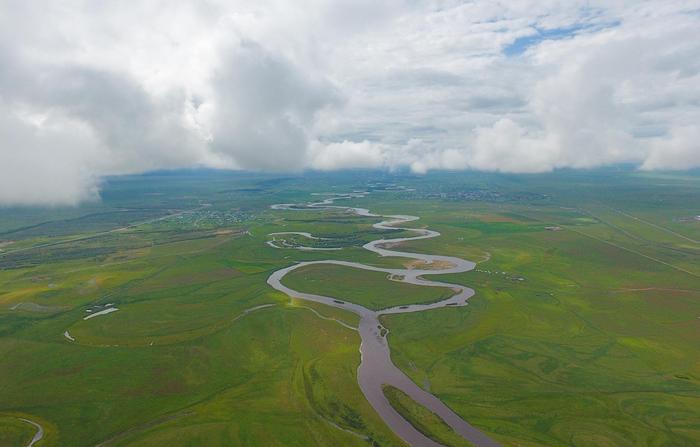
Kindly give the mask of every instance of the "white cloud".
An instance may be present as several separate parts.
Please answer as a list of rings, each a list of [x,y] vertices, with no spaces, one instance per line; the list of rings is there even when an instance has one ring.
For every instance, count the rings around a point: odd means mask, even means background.
[[[651,143],[651,150],[649,155],[643,163],[642,168],[647,170],[662,169],[671,169],[680,170],[687,169],[699,166],[698,159],[700,152],[700,127],[696,126],[685,126],[672,129],[670,137],[656,140]]]
[[[334,170],[346,168],[379,168],[386,167],[386,155],[383,153],[387,148],[380,145],[374,144],[366,140],[358,142],[345,141],[338,143],[325,144],[318,142],[314,142],[311,151],[312,156],[310,166],[315,169],[322,170]]]
[[[556,161],[559,157],[559,148],[553,136],[544,132],[539,132],[535,135],[531,135],[527,130],[508,118],[498,120],[492,127],[478,128],[475,132],[476,136],[473,153],[471,153],[466,164],[473,169],[508,172],[527,172],[532,173],[548,171],[556,167]]]
[[[272,0],[224,2],[160,1],[127,4],[115,1],[24,2],[8,0],[0,5],[0,204],[74,203],[96,197],[101,176],[163,168],[198,166],[278,170],[408,167],[419,173],[432,169],[473,169],[512,172],[540,172],[563,167],[590,167],[619,162],[633,162],[645,169],[684,169],[700,166],[700,17],[694,0],[643,1],[632,4],[597,1],[521,1],[394,0],[386,2],[305,0],[292,3]]]
[[[229,52],[223,66],[218,69],[213,82],[215,94],[213,100],[215,109],[212,124],[212,149],[219,153],[227,155],[241,168],[252,169],[301,169],[307,165],[306,155],[310,139],[310,132],[317,115],[323,108],[337,105],[340,101],[338,93],[328,81],[311,73],[307,73],[280,55],[269,52],[255,42],[243,41]]]
[[[51,115],[39,116],[19,113],[8,109],[5,104],[0,103],[0,132],[3,148],[0,152],[0,204],[18,205],[23,204],[76,204],[81,201],[97,198],[98,180],[93,173],[95,164],[104,150],[89,128],[78,122]]]

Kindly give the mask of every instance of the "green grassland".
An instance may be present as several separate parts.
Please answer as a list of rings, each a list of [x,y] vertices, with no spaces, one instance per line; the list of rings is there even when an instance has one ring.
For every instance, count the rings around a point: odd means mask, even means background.
[[[380,236],[405,236],[405,231],[381,232],[370,227],[378,220],[337,211],[274,211],[268,205],[310,200],[312,192],[372,189],[370,196],[344,201],[383,214],[416,214],[422,219],[411,224],[440,230],[442,237],[406,243],[405,250],[459,256],[479,262],[474,272],[433,277],[470,286],[477,292],[467,307],[385,317],[394,363],[470,422],[505,444],[514,446],[697,445],[700,441],[700,225],[700,176],[654,173],[586,171],[534,176],[504,176],[492,174],[431,174],[421,177],[363,172],[284,177],[258,174],[190,173],[122,177],[107,180],[101,201],[66,210],[0,209],[0,445],[26,445],[35,430],[20,417],[39,422],[47,433],[38,446],[263,445],[402,445],[367,404],[356,383],[359,335],[333,319],[357,325],[357,317],[343,310],[287,298],[265,284],[270,273],[298,261],[339,259],[386,267],[403,267],[406,259],[377,257],[360,246]],[[390,282],[384,274],[321,264],[298,270],[285,279],[289,287],[376,307],[439,300],[447,290]],[[269,232],[306,231],[344,248],[330,253],[268,247]],[[453,446],[441,426],[423,408],[397,393],[391,396],[398,409]],[[379,182],[402,184],[416,191],[387,191]],[[109,303],[119,311],[84,320]],[[291,238],[309,246],[313,241]]]
[[[322,264],[304,266],[286,275],[283,281],[285,285],[295,290],[323,295],[362,305],[370,309],[377,310],[402,305],[438,302],[451,296],[455,293],[450,289],[439,287],[425,287],[393,281],[389,279],[387,274],[380,272],[369,271],[342,266]]]
[[[321,319],[304,307],[288,304],[286,299],[264,285],[270,268],[263,264],[247,273],[229,266],[227,251],[236,252],[237,239],[224,235],[221,241],[194,242],[165,247],[111,268],[80,271],[83,278],[98,279],[63,283],[64,276],[56,272],[49,280],[57,282],[54,295],[47,297],[22,289],[22,299],[62,305],[56,313],[8,312],[3,316],[15,324],[0,341],[3,386],[2,401],[5,408],[30,414],[32,419],[51,420],[59,429],[53,440],[47,437],[47,445],[92,445],[109,440],[108,445],[159,445],[164,442],[180,445],[214,444],[271,445],[366,445],[366,441],[346,429],[389,445],[397,442],[362,400],[355,381],[359,339],[356,333],[334,322]],[[86,306],[109,301],[121,310],[105,316],[83,320]],[[339,311],[316,310],[324,315],[352,322],[353,317]],[[275,305],[244,315],[244,309],[267,303]],[[68,329],[76,342],[69,341],[61,334]]]
[[[5,446],[26,446],[32,439],[36,430],[35,427],[20,419],[21,416],[9,415],[0,415],[0,445]]]
[[[438,416],[414,401],[406,394],[399,389],[392,386],[385,386],[383,390],[385,395],[391,404],[397,411],[400,414],[416,428],[427,437],[437,442],[446,446],[470,446],[473,445],[456,433]]]
[[[444,234],[442,240],[412,242],[406,247],[421,251],[437,251],[483,260],[473,272],[442,278],[470,285],[478,292],[467,308],[386,317],[394,361],[419,383],[430,383],[430,389],[470,422],[488,431],[507,445],[696,445],[700,437],[700,322],[700,282],[697,277],[643,255],[588,236],[597,224],[589,224],[579,231],[571,231],[568,226],[559,231],[547,231],[540,221],[528,218],[509,207],[477,206],[466,212],[454,204],[439,214],[424,213],[425,220]],[[655,242],[644,247],[652,253]],[[488,259],[474,250],[489,254]],[[489,230],[481,228],[490,221]],[[507,226],[499,222],[509,218]]]
[[[355,376],[359,358],[357,333],[331,319],[357,324],[354,314],[307,303],[291,302],[264,282],[271,272],[292,262],[286,253],[266,246],[267,232],[284,231],[287,222],[273,223],[279,218],[266,215],[268,202],[250,204],[244,220],[217,224],[206,215],[182,221],[175,216],[155,222],[133,223],[123,230],[105,232],[104,227],[66,237],[62,232],[36,239],[26,238],[24,246],[36,248],[5,254],[0,275],[0,368],[3,445],[25,445],[35,429],[18,419],[18,414],[41,423],[47,431],[41,445],[253,445],[397,445],[400,441],[380,422],[359,391]],[[319,225],[334,233],[359,235],[372,224],[366,219],[339,221],[338,213],[313,213]],[[118,312],[85,320],[89,310],[103,309],[108,303],[118,308]],[[245,309],[273,305],[247,313]],[[123,228],[124,223],[116,221],[113,228]],[[66,339],[65,330],[76,340]]]

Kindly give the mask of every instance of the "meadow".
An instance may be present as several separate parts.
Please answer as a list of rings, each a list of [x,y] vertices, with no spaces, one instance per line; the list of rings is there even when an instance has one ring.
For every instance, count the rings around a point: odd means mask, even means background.
[[[283,177],[263,174],[196,172],[114,178],[106,182],[101,202],[56,210],[0,209],[0,445],[25,446],[36,432],[22,417],[43,425],[46,435],[36,446],[273,445],[403,445],[371,409],[356,384],[359,335],[333,319],[356,326],[358,317],[340,310],[287,298],[265,284],[271,272],[301,260],[339,259],[387,267],[403,267],[407,259],[380,258],[360,246],[379,237],[406,234],[372,229],[375,219],[337,211],[275,211],[268,205],[311,200],[313,192],[371,190],[370,196],[345,201],[382,214],[416,214],[422,219],[412,224],[441,231],[440,238],[406,243],[405,250],[458,256],[479,262],[474,272],[434,277],[470,286],[477,292],[466,307],[384,317],[394,362],[419,384],[429,389],[468,421],[507,446],[697,445],[700,440],[700,225],[700,176],[651,173],[624,170],[559,173],[534,176],[450,173],[417,176],[363,172]],[[375,308],[439,300],[451,291],[396,283],[380,273],[320,264],[297,270],[285,280],[300,291],[323,294]],[[397,409],[447,445],[460,445],[436,417],[405,396],[395,392],[390,396]],[[342,249],[334,251],[304,251],[269,247],[270,232],[307,231]],[[119,311],[86,319],[89,315],[111,307]],[[306,238],[289,238],[292,244],[311,245]],[[393,190],[393,182],[416,190]]]
[[[334,265],[320,264],[306,266],[292,272],[284,278],[283,283],[292,289],[303,292],[311,292],[358,304],[373,310],[378,310],[390,307],[413,304],[437,302],[448,298],[454,294],[452,290],[440,287],[424,287],[393,281],[385,273],[355,269],[348,267]]]

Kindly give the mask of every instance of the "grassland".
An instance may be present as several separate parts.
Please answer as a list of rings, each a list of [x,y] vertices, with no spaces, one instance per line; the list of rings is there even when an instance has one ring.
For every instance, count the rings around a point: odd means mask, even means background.
[[[389,280],[388,275],[381,272],[367,271],[343,266],[323,264],[305,266],[290,273],[284,278],[283,283],[292,289],[303,292],[310,292],[362,305],[370,309],[377,310],[397,306],[412,304],[438,302],[451,296],[455,293],[450,289],[439,287],[423,287]]]
[[[36,428],[28,423],[21,420],[19,416],[9,415],[0,415],[0,445],[7,446],[25,446],[31,441],[36,431]]]
[[[414,401],[400,389],[390,386],[385,386],[383,391],[390,403],[397,411],[402,416],[427,437],[441,444],[449,447],[468,446],[472,445],[454,431],[438,416]]]
[[[107,181],[102,202],[71,209],[42,210],[16,209],[0,211],[0,445],[26,445],[35,430],[17,417],[39,421],[47,432],[41,446],[253,445],[363,445],[402,446],[367,404],[356,383],[359,336],[333,319],[356,325],[358,317],[340,310],[288,299],[265,285],[270,272],[295,262],[332,258],[388,267],[400,267],[406,259],[380,258],[359,247],[379,234],[371,226],[375,219],[317,210],[288,212],[268,210],[271,203],[307,201],[311,192],[374,188],[374,194],[348,202],[380,212],[420,215],[417,225],[439,230],[443,237],[405,244],[407,250],[453,255],[480,261],[475,271],[440,278],[476,289],[468,307],[385,317],[394,362],[470,422],[508,446],[697,445],[700,441],[700,249],[700,220],[700,178],[693,175],[594,172],[527,176],[432,174],[422,177],[389,177],[363,172],[305,178],[210,173],[119,178]],[[288,286],[377,307],[436,300],[445,290],[415,287],[387,280],[384,274],[326,265],[290,274]],[[322,253],[277,249],[265,245],[270,232],[305,231],[337,241],[343,250]],[[396,407],[440,437],[440,425],[400,395],[392,396]],[[415,191],[386,192],[374,185],[377,179],[414,187]],[[120,311],[86,320],[88,314],[109,304]]]
[[[237,253],[237,244],[246,245],[242,235],[236,233],[169,244],[130,255],[113,265],[74,268],[73,260],[61,270],[56,264],[26,277],[13,269],[13,291],[2,295],[9,303],[19,299],[56,307],[55,313],[5,311],[4,317],[15,324],[0,341],[4,407],[55,423],[59,430],[50,445],[159,445],[164,442],[186,445],[196,444],[285,445],[367,445],[363,439],[342,429],[354,430],[383,444],[396,442],[356,391],[355,372],[358,361],[358,334],[334,322],[326,320],[272,292],[264,283],[270,268],[266,263],[244,260],[229,262],[229,252]],[[87,309],[109,301],[120,311],[84,321]],[[323,314],[352,322],[354,316],[317,309]],[[262,304],[275,304],[245,315],[246,309]],[[72,343],[62,335],[66,330],[76,339]]]
[[[700,326],[700,283],[687,259],[698,259],[698,250],[681,237],[654,240],[646,225],[631,219],[625,224],[630,235],[645,234],[643,247],[624,244],[604,232],[614,232],[599,220],[571,222],[568,212],[559,213],[554,206],[545,209],[513,205],[473,204],[465,209],[457,204],[445,204],[441,213],[422,212],[426,222],[444,234],[432,243],[417,241],[405,247],[421,251],[437,251],[484,261],[472,272],[443,278],[472,286],[478,293],[467,308],[393,316],[383,321],[389,329],[394,361],[419,383],[429,383],[430,389],[470,422],[490,432],[507,445],[589,446],[596,445],[696,445],[700,437]],[[674,258],[664,255],[681,246],[686,250]],[[544,229],[549,225],[560,225],[558,232]],[[662,210],[653,217],[663,221]]]
[[[15,414],[40,422],[47,432],[42,445],[283,445],[367,445],[369,440],[383,446],[399,444],[359,394],[355,376],[359,358],[357,333],[332,320],[357,323],[356,317],[343,311],[290,301],[266,286],[269,273],[292,262],[265,243],[269,231],[283,231],[287,223],[268,215],[267,201],[238,208],[241,218],[220,222],[218,214],[205,213],[181,219],[179,209],[169,210],[167,219],[106,223],[91,227],[82,220],[77,234],[68,234],[66,221],[42,224],[47,233],[38,238],[28,232],[10,231],[15,241],[0,258],[0,382],[2,445],[25,445],[35,429],[19,421]],[[360,234],[371,225],[367,220],[323,223],[324,217],[315,213],[320,225],[338,234]],[[109,305],[118,308],[117,312],[85,320],[86,316]],[[208,190],[209,208],[226,209],[230,197],[217,202]],[[330,214],[328,221],[348,218]],[[259,305],[272,305],[248,313]],[[180,206],[191,207],[194,198]]]

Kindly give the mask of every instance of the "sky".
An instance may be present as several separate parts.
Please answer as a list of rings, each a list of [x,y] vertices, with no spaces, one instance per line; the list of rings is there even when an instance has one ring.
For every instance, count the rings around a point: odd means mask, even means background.
[[[532,173],[630,163],[643,170],[700,168],[700,0],[627,1],[529,0],[488,1],[412,0],[278,0],[50,1],[0,0],[0,205],[70,205],[97,198],[104,176],[193,167],[274,171],[333,170],[353,168],[406,169],[419,173],[440,169]]]

